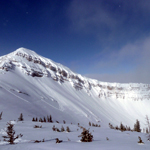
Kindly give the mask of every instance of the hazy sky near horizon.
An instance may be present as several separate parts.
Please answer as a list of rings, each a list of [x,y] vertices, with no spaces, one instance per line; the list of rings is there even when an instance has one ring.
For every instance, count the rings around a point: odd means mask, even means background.
[[[127,82],[150,83],[150,66],[149,68],[150,60],[150,0],[93,0],[0,0],[0,56],[10,53],[20,47],[24,47],[30,49],[43,56],[51,59],[68,67],[77,73],[103,81],[110,82],[120,82],[122,83]]]

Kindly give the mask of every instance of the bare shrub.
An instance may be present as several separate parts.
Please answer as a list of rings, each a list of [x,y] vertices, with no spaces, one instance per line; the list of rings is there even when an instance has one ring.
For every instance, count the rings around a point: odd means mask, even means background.
[[[42,128],[42,124],[40,127],[39,125],[35,125],[34,128]]]
[[[138,136],[138,140],[139,139],[138,143],[144,143],[142,140],[140,136]]]
[[[60,143],[64,141],[58,139],[57,137],[56,139],[56,143]]]
[[[46,142],[45,141],[45,139],[41,140],[35,140],[34,143]]]

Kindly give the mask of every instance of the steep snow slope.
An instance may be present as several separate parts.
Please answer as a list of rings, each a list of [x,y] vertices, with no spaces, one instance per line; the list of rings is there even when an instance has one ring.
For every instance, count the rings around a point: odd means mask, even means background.
[[[0,57],[0,111],[3,111],[3,119],[7,121],[7,120],[12,119],[17,119],[20,113],[24,114],[25,119],[30,120],[34,117],[40,117],[45,116],[51,114],[54,121],[58,120],[61,123],[64,119],[68,122],[76,123],[81,122],[86,124],[90,121],[95,122],[100,122],[104,124],[108,124],[110,122],[116,124],[120,124],[120,122],[132,126],[135,122],[136,118],[140,120],[143,127],[145,123],[145,116],[150,114],[150,85],[146,84],[132,84],[134,83],[126,84],[112,83],[102,82],[92,79],[87,78],[73,72],[68,68],[58,63],[56,63],[49,59],[43,57],[37,54],[33,51],[24,48],[20,48],[15,51],[7,55]]]

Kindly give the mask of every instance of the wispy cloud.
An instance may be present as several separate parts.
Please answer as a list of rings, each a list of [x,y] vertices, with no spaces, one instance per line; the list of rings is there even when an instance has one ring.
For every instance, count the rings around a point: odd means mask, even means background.
[[[89,59],[87,70],[91,73],[86,76],[95,78],[106,81],[115,82],[139,82],[150,83],[150,71],[149,67],[150,61],[150,27],[149,29],[150,24],[149,20],[150,16],[150,1],[132,0],[133,1],[128,0],[124,1],[120,0],[93,0],[95,1],[87,0],[72,0],[70,4],[67,12],[70,23],[71,32],[77,33],[83,35],[94,37],[96,42],[97,53],[93,54]]]
[[[149,68],[150,60],[150,37],[147,38],[142,40],[136,41],[136,42],[132,44],[128,44],[122,48],[117,52],[116,53],[113,51],[106,54],[106,53],[99,54],[99,59],[96,60],[93,65],[92,72],[95,72],[95,74],[87,74],[88,77],[97,78],[95,79],[111,82],[131,82],[150,83],[150,66]],[[104,59],[100,59],[101,56]]]
[[[149,32],[150,32],[148,27],[149,25],[150,10],[148,6],[150,6],[150,2],[146,1],[136,0],[131,1],[129,0],[124,1],[120,0],[93,0],[95,1],[87,0],[72,0],[67,11],[68,17],[71,23],[70,22],[70,27],[72,31],[73,32],[87,35],[88,36],[94,36],[96,40],[101,44],[99,45],[110,46],[114,46],[125,43],[125,44],[129,42],[129,40],[135,41],[138,38],[143,37]]]
[[[69,8],[68,12],[69,19],[70,19],[72,24],[71,24],[73,29],[77,31],[82,31],[87,34],[91,33],[95,32],[94,33],[98,32],[103,29],[106,28],[110,29],[115,27],[116,23],[117,23],[115,18],[113,17],[111,13],[104,9],[102,4],[97,1],[87,1],[73,0]]]

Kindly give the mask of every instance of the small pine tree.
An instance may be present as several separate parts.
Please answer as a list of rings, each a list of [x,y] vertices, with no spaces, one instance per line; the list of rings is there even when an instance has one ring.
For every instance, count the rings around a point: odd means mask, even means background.
[[[44,116],[43,122],[46,122],[46,118]]]
[[[93,122],[92,124],[93,128],[95,125]]]
[[[59,132],[61,131],[57,128],[56,127],[55,131]]]
[[[130,125],[129,128],[127,125],[126,129],[127,131],[131,131]]]
[[[146,129],[146,133],[148,134],[149,133],[149,129],[147,127]]]
[[[138,143],[144,143],[142,140],[140,136],[138,136],[138,140],[139,139]]]
[[[55,125],[53,125],[52,130],[55,131],[56,130]]]
[[[89,126],[91,126],[91,122],[89,122]]]
[[[42,117],[41,119],[40,117],[39,122],[43,122]]]
[[[67,132],[71,132],[69,127],[67,125],[66,130]]]
[[[148,134],[147,138],[149,142],[150,140],[150,121],[148,120],[150,120],[146,114],[146,124],[147,122],[146,133]]]
[[[3,112],[1,112],[0,115],[0,120],[2,120],[2,116]]]
[[[150,121],[148,120],[150,120],[146,114],[146,125],[147,123],[146,133],[150,133]]]
[[[20,137],[24,136],[22,134],[15,136],[15,132],[13,128],[14,126],[14,124],[8,123],[7,124],[7,131],[6,129],[7,136],[3,136],[4,140],[8,142],[10,143],[8,144],[14,144],[14,141]],[[9,140],[6,140],[7,139]]]
[[[24,119],[23,118],[23,114],[21,113],[18,119],[18,121],[23,121]]]
[[[126,131],[126,128],[125,127],[121,122],[120,127],[121,132],[122,131]]]
[[[136,122],[134,125],[134,131],[141,132],[140,125],[140,123],[137,119]]]
[[[61,132],[64,132],[65,130],[63,126],[61,128]]]
[[[81,134],[82,135],[77,136],[80,137],[82,137],[80,141],[83,142],[92,142],[93,136],[90,132],[89,134],[89,130],[85,129],[84,127],[83,130]]]
[[[114,126],[116,127],[111,129],[114,129],[119,130],[119,127],[118,126]]]
[[[35,120],[37,123],[38,119],[37,116]]]
[[[52,120],[52,116],[50,114],[50,119],[49,117],[51,124],[53,121]]]
[[[34,123],[35,119],[34,116],[32,120]]]

